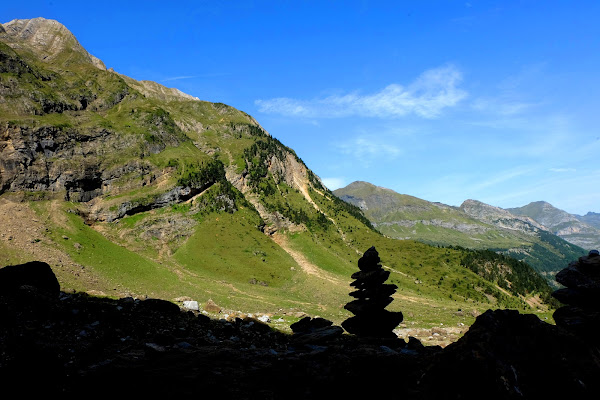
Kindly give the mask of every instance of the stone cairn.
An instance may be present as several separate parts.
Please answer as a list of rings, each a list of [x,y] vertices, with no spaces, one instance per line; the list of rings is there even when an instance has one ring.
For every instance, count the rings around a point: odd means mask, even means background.
[[[404,318],[401,312],[392,312],[384,309],[394,300],[391,296],[396,291],[397,286],[393,284],[384,284],[390,275],[390,271],[385,271],[379,263],[380,259],[376,248],[372,247],[364,253],[363,257],[359,259],[358,264],[360,271],[356,272],[350,277],[356,280],[350,284],[357,289],[349,294],[357,300],[349,302],[344,308],[355,315],[342,322],[342,327],[348,332],[360,337],[393,338],[398,337],[392,332]]]
[[[567,305],[556,310],[553,316],[557,325],[566,328],[582,337],[591,339],[592,335],[596,335],[600,326],[600,253],[596,250],[591,250],[588,256],[584,256],[571,263],[557,274],[555,279],[565,287],[552,293],[553,297]]]

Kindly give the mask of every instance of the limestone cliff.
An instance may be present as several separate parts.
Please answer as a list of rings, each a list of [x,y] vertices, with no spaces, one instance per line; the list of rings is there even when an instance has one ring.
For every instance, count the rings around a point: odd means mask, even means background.
[[[0,31],[0,40],[4,41],[16,50],[29,51],[35,52],[44,63],[52,63],[58,61],[67,65],[75,63],[89,63],[102,70],[106,69],[103,62],[86,51],[77,40],[73,34],[63,25],[57,21],[39,17],[32,19],[17,19],[1,25],[4,31]]]

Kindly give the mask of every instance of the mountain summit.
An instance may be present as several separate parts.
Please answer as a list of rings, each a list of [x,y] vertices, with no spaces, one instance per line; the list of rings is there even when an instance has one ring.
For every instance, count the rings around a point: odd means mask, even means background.
[[[35,52],[44,63],[55,63],[59,62],[66,66],[81,63],[89,63],[101,70],[106,70],[106,67],[102,61],[87,52],[70,31],[63,25],[57,21],[39,17],[32,19],[17,19],[4,24],[3,23],[0,31],[1,39],[6,42],[16,50],[29,51]]]

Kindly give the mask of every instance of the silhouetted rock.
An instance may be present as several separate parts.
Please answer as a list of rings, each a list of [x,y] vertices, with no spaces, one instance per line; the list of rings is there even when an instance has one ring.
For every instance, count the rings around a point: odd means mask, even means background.
[[[591,399],[598,394],[600,370],[598,351],[564,329],[543,322],[535,315],[524,315],[512,310],[489,310],[479,317],[463,337],[437,354],[420,382],[423,398],[464,399],[547,399],[564,398]]]
[[[553,316],[557,324],[574,332],[583,337],[591,340],[595,338],[600,327],[600,256],[597,251],[590,251],[589,255],[581,257],[576,261],[571,263],[564,269],[557,273],[556,280],[567,287],[553,292],[553,296],[558,300],[567,305],[556,310]]]
[[[329,398],[366,400],[371,398],[436,399],[518,399],[557,398],[600,399],[600,352],[596,343],[584,340],[567,329],[541,322],[537,317],[512,311],[487,311],[459,341],[443,349],[438,346],[425,346],[412,337],[407,344],[401,339],[341,334],[341,328],[322,318],[304,318],[294,325],[294,335],[285,334],[248,316],[231,321],[210,318],[197,311],[180,311],[175,304],[154,299],[140,300],[129,297],[116,300],[79,293],[60,293],[56,296],[30,285],[24,285],[0,296],[0,378],[3,392],[70,398],[91,392],[93,397],[204,397],[212,395],[222,399],[306,399]],[[572,309],[571,318],[578,317]]]
[[[350,317],[342,323],[342,327],[347,331],[358,336],[365,337],[396,338],[393,330],[403,319],[402,312],[392,312],[384,309],[394,300],[391,296],[397,289],[396,285],[384,283],[390,275],[390,271],[385,271],[379,263],[380,259],[375,248],[371,246],[358,261],[359,271],[350,276],[356,280],[350,284],[358,289],[349,295],[357,299],[346,304],[344,308],[353,313],[355,317]]]
[[[290,325],[291,330],[295,333],[305,333],[313,331],[316,329],[332,326],[333,322],[323,318],[318,317],[314,318],[307,316],[296,322]]]
[[[144,312],[159,313],[167,315],[175,315],[181,312],[180,308],[175,304],[171,302],[165,300],[159,299],[154,299],[150,298],[142,301],[139,301],[136,305],[136,307],[139,311]]]
[[[50,266],[46,263],[38,261],[33,261],[23,264],[8,266],[0,269],[0,294],[16,290],[23,286],[32,286],[53,295],[58,295],[60,290],[60,286],[58,281]]]
[[[320,343],[335,339],[343,334],[343,329],[338,326],[332,326],[333,322],[320,317],[312,318],[307,316],[295,323],[290,325],[290,327],[294,333],[292,339],[296,343]]]

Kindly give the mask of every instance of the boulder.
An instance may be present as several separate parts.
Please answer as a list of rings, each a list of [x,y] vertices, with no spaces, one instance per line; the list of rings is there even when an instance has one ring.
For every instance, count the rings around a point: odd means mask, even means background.
[[[212,299],[211,300],[210,298],[204,306],[204,310],[208,312],[216,313],[220,313],[221,311],[221,307],[216,304]]]
[[[434,361],[419,380],[423,398],[466,399],[492,398],[497,399],[554,399],[563,398],[592,399],[599,389],[600,364],[595,350],[587,343],[561,327],[542,322],[536,315],[522,314],[514,310],[489,310],[478,317],[467,333],[460,339],[437,354]]]
[[[199,305],[197,301],[193,301],[189,300],[183,302],[183,307],[186,309],[194,311],[199,311]]]
[[[303,333],[298,334],[294,334],[292,340],[296,343],[300,343],[304,344],[309,343],[317,343],[326,342],[339,337],[343,334],[344,330],[338,326],[325,326],[327,327],[322,327]]]
[[[332,326],[333,322],[323,318],[319,317],[313,318],[306,316],[300,320],[295,323],[291,324],[290,327],[294,333],[304,333],[311,332],[317,329]]]
[[[0,270],[0,295],[9,292],[13,292],[23,286],[33,286],[39,290],[44,291],[50,294],[58,296],[60,289],[60,285],[56,277],[51,268],[47,263],[38,261],[34,261],[23,264],[7,266]]]

